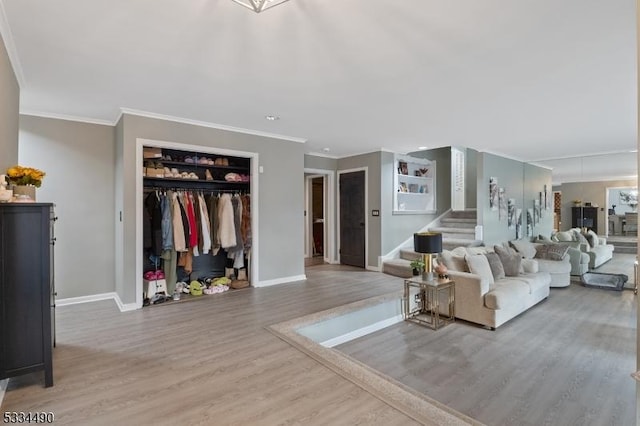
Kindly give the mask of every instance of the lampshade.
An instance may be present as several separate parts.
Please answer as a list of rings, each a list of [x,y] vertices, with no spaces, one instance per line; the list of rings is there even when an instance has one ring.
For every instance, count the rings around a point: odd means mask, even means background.
[[[424,233],[414,233],[414,251],[419,253],[428,254],[434,254],[442,252],[442,233],[426,232]]]

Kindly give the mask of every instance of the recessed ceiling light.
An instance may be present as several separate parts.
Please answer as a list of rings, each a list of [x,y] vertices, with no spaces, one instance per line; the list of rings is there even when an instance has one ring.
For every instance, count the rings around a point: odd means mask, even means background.
[[[329,152],[330,150],[330,148],[326,147],[321,150],[324,152]]]
[[[279,116],[271,115],[266,115],[265,118],[266,120],[271,121],[275,121],[280,119],[280,117]]]
[[[417,148],[420,150],[424,150],[429,149],[425,146],[421,146]]]

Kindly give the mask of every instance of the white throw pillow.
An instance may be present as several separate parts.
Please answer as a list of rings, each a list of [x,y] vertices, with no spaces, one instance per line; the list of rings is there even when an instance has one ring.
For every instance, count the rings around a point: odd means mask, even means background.
[[[490,267],[489,262],[486,256],[482,254],[476,255],[469,255],[465,256],[465,259],[470,272],[477,275],[482,279],[488,281],[490,286],[494,285],[494,279],[493,274]]]
[[[530,259],[534,258],[536,254],[536,250],[535,245],[531,242],[523,240],[514,240],[510,242],[511,246],[516,249],[521,256],[526,259]]]

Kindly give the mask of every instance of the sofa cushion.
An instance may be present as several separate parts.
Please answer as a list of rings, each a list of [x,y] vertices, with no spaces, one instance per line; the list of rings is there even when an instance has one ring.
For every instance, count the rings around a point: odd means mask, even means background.
[[[533,243],[523,240],[512,240],[509,244],[521,254],[523,258],[528,259],[533,258],[536,254],[536,249]]]
[[[533,293],[540,289],[545,287],[549,287],[550,281],[550,276],[548,272],[539,272],[535,273],[531,273],[522,275],[513,279],[517,279],[523,282],[527,285],[529,290],[529,294]]]
[[[571,272],[571,264],[568,257],[566,259],[561,261],[544,259],[535,259],[539,266],[539,270],[548,272],[552,274],[567,273]],[[588,254],[587,256],[587,264],[588,262]]]
[[[544,244],[536,247],[536,253],[535,258],[539,259],[543,259],[561,261],[566,255],[568,251],[568,246],[559,244]]]
[[[574,236],[573,232],[569,231],[560,231],[562,232],[557,232],[554,236],[557,241],[562,242],[567,242],[576,241],[576,239]]]
[[[517,276],[520,272],[522,259],[520,255],[516,253],[513,249],[505,247],[501,245],[495,245],[494,249],[496,253],[500,258],[506,277]]]
[[[539,270],[539,264],[537,260],[535,259],[522,259],[519,274],[520,275],[527,273],[537,273]]]
[[[480,254],[478,255],[467,255],[465,259],[470,272],[479,276],[483,280],[487,280],[490,286],[494,284],[493,274],[490,267],[488,259],[485,255]]]
[[[505,272],[499,256],[494,252],[484,253],[487,259],[495,281],[500,279],[505,278]]]
[[[530,293],[530,288],[528,284],[521,280],[514,278],[506,278],[497,282],[494,287],[484,295],[484,303],[487,308],[496,310],[506,308],[513,309],[516,305],[520,309],[524,308],[524,302]]]
[[[446,267],[451,271],[468,272],[467,264],[464,256],[456,255],[452,252],[448,250],[442,250],[444,251],[440,254],[440,258]]]

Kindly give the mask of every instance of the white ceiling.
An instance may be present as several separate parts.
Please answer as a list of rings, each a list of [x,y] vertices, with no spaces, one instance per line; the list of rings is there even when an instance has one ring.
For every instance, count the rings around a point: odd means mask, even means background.
[[[381,149],[403,152],[414,151],[420,146],[465,146],[528,161],[598,153],[629,153],[637,144],[636,0],[401,0],[291,0],[258,15],[229,0],[55,0],[0,0],[0,26],[21,84],[21,108],[22,112],[79,117],[112,123],[125,108],[304,139],[307,152],[324,152],[339,157]],[[281,118],[272,122],[263,118],[271,113]]]

